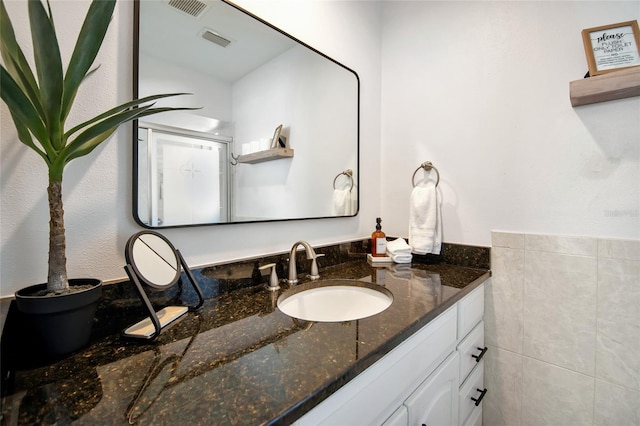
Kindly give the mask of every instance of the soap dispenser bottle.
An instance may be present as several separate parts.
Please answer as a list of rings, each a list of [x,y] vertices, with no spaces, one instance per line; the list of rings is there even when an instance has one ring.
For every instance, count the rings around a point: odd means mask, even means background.
[[[371,240],[371,255],[374,257],[382,257],[386,256],[386,237],[385,233],[381,229],[381,218],[376,218],[376,231],[372,233]]]

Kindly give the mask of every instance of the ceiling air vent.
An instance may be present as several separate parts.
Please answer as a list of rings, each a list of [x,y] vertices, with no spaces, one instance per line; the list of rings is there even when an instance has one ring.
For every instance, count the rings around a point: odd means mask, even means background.
[[[212,31],[207,29],[205,29],[202,33],[202,37],[207,40],[216,44],[222,47],[227,47],[231,42],[231,41]]]
[[[207,6],[207,4],[197,0],[170,0],[169,5],[183,12],[195,17],[198,17]]]

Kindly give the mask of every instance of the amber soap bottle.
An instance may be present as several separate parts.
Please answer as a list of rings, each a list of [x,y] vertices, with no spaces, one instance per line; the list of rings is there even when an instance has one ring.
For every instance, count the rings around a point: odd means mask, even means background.
[[[386,256],[386,237],[385,233],[381,229],[381,218],[376,218],[376,231],[372,233],[371,240],[371,255],[375,257],[382,257]]]

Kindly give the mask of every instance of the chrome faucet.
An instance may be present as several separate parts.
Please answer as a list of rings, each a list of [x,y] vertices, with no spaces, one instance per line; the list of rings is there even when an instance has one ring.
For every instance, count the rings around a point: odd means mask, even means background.
[[[296,252],[299,245],[302,245],[306,251],[307,259],[312,260],[312,263],[309,278],[313,280],[319,279],[318,269],[316,260],[318,256],[323,256],[321,255],[317,255],[311,245],[305,241],[299,241],[294,244],[290,252],[288,272],[288,278],[287,282],[291,285],[296,284],[298,281],[297,277],[296,258]]]

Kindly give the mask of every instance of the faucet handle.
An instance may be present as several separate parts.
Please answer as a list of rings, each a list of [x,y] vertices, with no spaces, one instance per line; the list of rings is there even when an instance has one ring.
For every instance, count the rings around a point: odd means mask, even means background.
[[[271,291],[276,291],[280,289],[279,285],[279,281],[276,270],[276,263],[269,263],[258,268],[261,270],[272,268],[271,270],[268,289]]]
[[[323,253],[319,254],[315,254],[315,255],[312,260],[309,277],[312,280],[316,280],[320,278],[317,262],[317,258],[319,257],[326,256],[324,255],[326,254]]]

